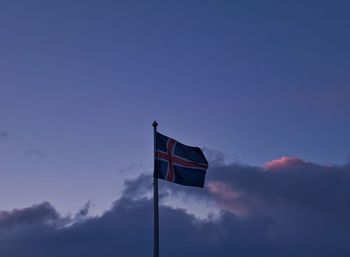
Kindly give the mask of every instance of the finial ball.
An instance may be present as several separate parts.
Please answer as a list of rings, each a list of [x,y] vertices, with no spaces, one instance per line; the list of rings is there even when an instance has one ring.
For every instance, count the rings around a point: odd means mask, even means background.
[[[157,127],[158,125],[158,124],[155,120],[152,125],[154,126],[152,127]]]

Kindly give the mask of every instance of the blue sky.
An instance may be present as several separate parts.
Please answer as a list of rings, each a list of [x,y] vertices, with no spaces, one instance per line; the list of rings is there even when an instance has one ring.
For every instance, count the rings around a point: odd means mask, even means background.
[[[266,162],[286,156],[299,158],[319,164],[345,164],[350,154],[349,120],[350,66],[349,2],[344,1],[93,1],[4,1],[0,5],[0,133],[0,155],[1,169],[0,194],[9,196],[0,198],[1,210],[21,207],[48,200],[64,213],[77,210],[88,200],[92,200],[92,212],[99,213],[107,209],[120,194],[125,179],[152,172],[152,123],[156,118],[161,132],[189,145],[197,145],[213,151],[222,152],[227,160],[250,165],[264,166]]]

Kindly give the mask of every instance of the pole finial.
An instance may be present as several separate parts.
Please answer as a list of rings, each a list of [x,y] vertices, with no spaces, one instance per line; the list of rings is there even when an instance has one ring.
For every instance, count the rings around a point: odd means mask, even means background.
[[[158,125],[158,124],[155,120],[152,125],[154,126],[152,127],[157,127]]]

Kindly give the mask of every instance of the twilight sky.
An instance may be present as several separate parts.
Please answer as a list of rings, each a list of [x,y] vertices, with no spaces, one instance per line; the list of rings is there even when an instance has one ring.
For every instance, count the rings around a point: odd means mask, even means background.
[[[203,147],[212,168],[205,193],[170,185],[164,182],[159,186],[168,188],[162,210],[180,222],[202,222],[194,231],[193,237],[207,230],[225,237],[223,249],[229,249],[230,244],[225,241],[242,235],[242,249],[257,231],[257,239],[264,238],[257,249],[269,256],[281,256],[281,251],[301,245],[303,240],[296,238],[297,232],[313,238],[317,226],[325,225],[324,237],[310,243],[308,251],[315,253],[318,245],[328,241],[327,233],[337,231],[341,240],[348,236],[346,231],[339,232],[342,226],[349,227],[344,215],[349,212],[349,192],[344,189],[349,184],[350,128],[350,32],[350,1],[260,1],[256,0],[220,1],[121,1],[103,0],[69,1],[5,0],[0,2],[0,175],[0,209],[8,211],[0,214],[0,240],[34,246],[17,234],[16,215],[20,214],[24,236],[31,229],[41,230],[37,240],[62,238],[62,242],[83,232],[103,227],[128,204],[130,212],[149,208],[149,187],[131,195],[126,194],[133,184],[129,181],[143,181],[152,171],[153,145],[152,122],[156,119],[159,124],[159,131],[186,144]],[[274,241],[284,228],[288,228],[285,237],[291,239],[291,246]],[[0,250],[0,256],[24,256],[10,247]],[[310,225],[303,230],[303,226],[292,228],[299,220]],[[26,214],[40,217],[34,222],[26,221]],[[343,217],[333,228],[329,218]],[[227,226],[239,234],[215,230]],[[321,218],[312,218],[321,210],[329,210]],[[1,230],[10,230],[13,225],[15,232],[8,237]],[[339,187],[341,181],[344,188],[328,195],[327,192]],[[200,244],[189,239],[184,244]],[[275,173],[287,169],[280,177]],[[129,221],[135,226],[141,226],[135,221]],[[205,218],[214,216],[215,222]],[[179,205],[187,211],[176,209]],[[339,247],[347,253],[350,249]],[[74,224],[67,231],[67,224]]]

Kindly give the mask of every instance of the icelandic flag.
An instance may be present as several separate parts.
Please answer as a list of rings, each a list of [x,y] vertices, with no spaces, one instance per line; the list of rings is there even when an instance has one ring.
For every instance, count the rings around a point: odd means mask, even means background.
[[[208,163],[203,153],[200,148],[185,145],[173,139],[156,132],[155,167],[155,171],[154,176],[158,178],[167,180],[178,184],[190,186],[203,187],[205,178],[206,170],[208,167]]]

